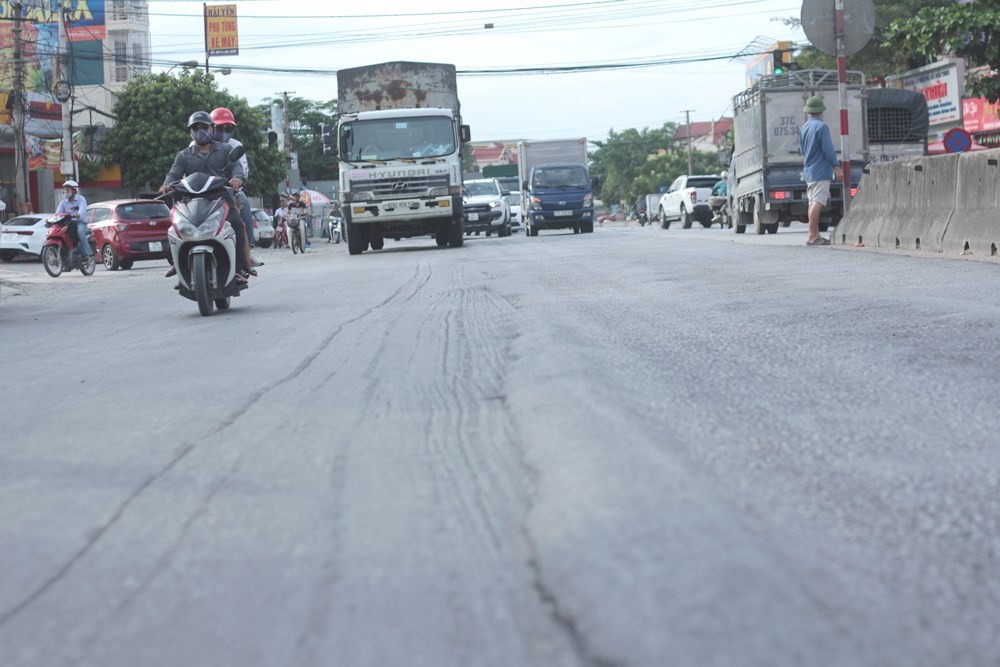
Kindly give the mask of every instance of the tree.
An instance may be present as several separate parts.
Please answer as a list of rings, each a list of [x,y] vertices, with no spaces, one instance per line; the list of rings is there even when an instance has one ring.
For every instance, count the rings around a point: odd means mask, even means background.
[[[991,102],[1000,101],[1000,77],[992,76],[993,72],[1000,69],[1000,8],[996,3],[980,0],[967,4],[953,4],[943,7],[929,7],[921,10],[911,17],[894,21],[886,36],[904,49],[911,49],[921,54],[928,62],[935,60],[942,54],[954,54],[964,58],[969,69],[985,66],[990,75],[970,77],[968,84],[971,95],[984,97]]]
[[[297,154],[300,177],[305,181],[326,180],[334,180],[338,178],[338,162],[335,155],[324,155],[322,137],[319,128],[323,123],[334,125],[337,103],[336,99],[325,102],[319,102],[299,97],[289,97],[287,102],[288,116],[286,120],[292,144],[290,148]],[[269,119],[272,104],[284,105],[284,99],[267,98],[257,109]]]
[[[657,192],[687,171],[687,156],[686,147],[675,142],[673,137],[677,126],[673,123],[666,123],[659,129],[642,128],[644,130],[628,129],[620,133],[610,130],[606,140],[593,142],[599,148],[591,154],[591,173],[601,178],[597,196],[605,202],[623,202],[629,206],[641,195]],[[695,173],[711,173],[719,170],[716,155],[699,151],[693,151],[693,168]]]
[[[870,42],[856,54],[849,56],[847,62],[849,69],[863,71],[868,79],[896,74],[928,63],[927,58],[917,49],[901,45],[896,37],[892,36],[890,27],[895,21],[914,16],[921,8],[932,7],[940,7],[950,4],[954,0],[899,0],[893,1],[879,0],[876,4],[876,23],[873,36]],[[794,59],[803,68],[836,69],[837,62],[835,57],[823,53],[809,45],[802,49]],[[790,27],[797,27],[801,25],[800,19],[796,17],[781,20]]]
[[[219,106],[230,108],[237,120],[237,137],[245,146],[251,174],[246,189],[250,196],[265,196],[275,192],[277,183],[285,178],[286,168],[283,158],[276,149],[267,146],[265,133],[269,124],[259,112],[250,108],[246,100],[219,89],[213,76],[197,70],[176,76],[166,73],[144,75],[130,81],[118,95],[113,111],[118,120],[100,147],[103,165],[109,166],[118,163],[121,167],[124,186],[134,194],[157,189],[168,172],[178,151],[191,142],[186,123],[191,113],[198,110],[208,111]]]

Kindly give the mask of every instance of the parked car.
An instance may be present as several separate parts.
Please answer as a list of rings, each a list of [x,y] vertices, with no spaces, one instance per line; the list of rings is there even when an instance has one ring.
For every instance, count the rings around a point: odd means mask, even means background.
[[[485,232],[488,237],[495,231],[499,236],[504,237],[510,235],[510,212],[504,192],[496,179],[490,179],[466,180],[463,185],[463,208],[465,216],[465,234]]]
[[[46,239],[47,229],[45,225],[45,220],[54,213],[32,213],[15,217],[0,226],[0,261],[9,262],[19,255],[24,254],[38,257]]]
[[[272,244],[275,232],[272,219],[263,209],[252,209],[252,215],[254,227],[254,234],[256,245],[262,248],[269,248]]]
[[[523,230],[523,226],[521,212],[521,196],[519,191],[512,190],[507,198],[510,212],[510,225],[512,233]]]
[[[110,271],[132,268],[134,261],[170,259],[167,235],[170,224],[169,218],[170,210],[165,202],[153,200],[113,200],[88,205],[88,224],[94,235],[99,254],[106,269]]]

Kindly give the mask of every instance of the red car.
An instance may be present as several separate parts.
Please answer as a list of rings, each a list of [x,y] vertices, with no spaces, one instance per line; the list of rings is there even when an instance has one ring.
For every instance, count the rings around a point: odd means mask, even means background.
[[[88,224],[94,235],[99,254],[107,270],[130,269],[136,260],[158,260],[169,259],[170,252],[168,247],[167,234],[170,225],[169,208],[164,202],[152,200],[113,200],[88,205]]]

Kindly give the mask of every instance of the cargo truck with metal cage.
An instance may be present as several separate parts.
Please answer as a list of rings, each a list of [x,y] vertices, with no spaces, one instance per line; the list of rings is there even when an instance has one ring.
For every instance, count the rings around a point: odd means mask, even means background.
[[[385,239],[434,235],[438,246],[463,246],[462,150],[471,137],[468,126],[462,124],[454,65],[412,62],[389,62],[373,65],[339,70],[336,148],[339,159],[339,180],[349,254],[382,249]],[[324,146],[332,148],[333,134],[324,132]]]
[[[827,108],[822,118],[830,127],[838,157],[842,164],[849,158],[851,166],[851,189],[856,190],[868,158],[868,146],[865,81],[863,73],[848,71],[847,102],[850,156],[841,155],[838,74],[835,70],[810,69],[762,77],[754,86],[734,96],[734,145],[730,163],[730,210],[735,213],[734,233],[742,233],[751,226],[757,234],[777,233],[779,225],[787,225],[792,221],[806,221],[808,209],[807,188],[802,176],[803,161],[799,143],[799,129],[806,119],[802,108],[810,96],[823,97]],[[820,229],[824,231],[837,224],[843,214],[843,186],[838,180],[831,183],[831,199],[821,212]]]

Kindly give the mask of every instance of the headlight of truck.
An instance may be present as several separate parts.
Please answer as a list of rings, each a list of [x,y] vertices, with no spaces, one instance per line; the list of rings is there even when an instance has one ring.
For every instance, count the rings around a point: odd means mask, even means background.
[[[498,200],[494,200],[488,203],[491,208],[496,208],[501,206],[502,205],[500,201]]]
[[[357,191],[350,193],[350,197],[345,200],[351,202],[368,201],[372,201],[373,197],[372,193],[367,191]]]
[[[536,197],[531,197],[530,208],[533,210],[541,210],[542,206],[540,198]]]
[[[583,208],[588,208],[592,207],[593,203],[593,199],[591,194],[589,194],[584,196],[583,203]]]
[[[451,188],[447,187],[437,187],[435,188],[431,188],[428,193],[430,197],[438,197],[449,196],[451,193]]]

